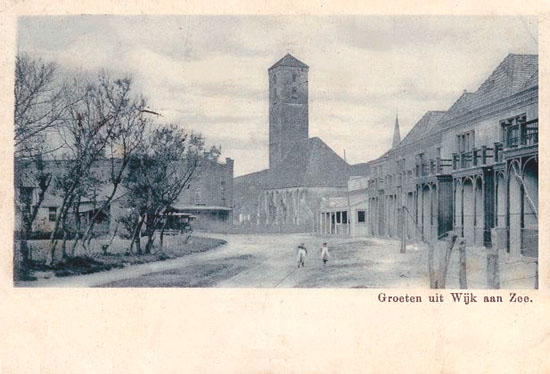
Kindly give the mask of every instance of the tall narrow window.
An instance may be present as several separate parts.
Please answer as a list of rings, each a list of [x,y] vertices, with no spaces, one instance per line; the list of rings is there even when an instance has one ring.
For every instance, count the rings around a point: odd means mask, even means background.
[[[523,144],[521,137],[525,126],[524,125],[526,118],[525,114],[519,116],[507,119],[501,122],[503,138],[506,148],[512,148],[517,147],[521,144]]]
[[[292,88],[292,99],[297,99],[297,90],[294,86],[294,88]]]

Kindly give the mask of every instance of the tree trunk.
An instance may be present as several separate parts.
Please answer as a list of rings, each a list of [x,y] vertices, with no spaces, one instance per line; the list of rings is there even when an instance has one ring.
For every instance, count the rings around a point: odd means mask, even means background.
[[[78,200],[78,202],[73,208],[74,219],[75,221],[75,235],[73,244],[71,247],[71,256],[73,257],[75,256],[76,248],[80,241],[81,236],[80,238],[81,221],[79,212],[80,200],[80,196]]]
[[[167,222],[167,219],[165,219],[161,228],[160,235],[160,251],[162,254],[164,247],[163,249],[164,237],[164,233]]]
[[[55,237],[59,230],[61,226],[62,220],[64,220],[69,208],[72,203],[72,197],[70,200],[69,195],[66,195],[63,201],[61,206],[59,215],[57,216],[54,228],[50,236],[50,240],[46,262],[46,266],[51,266],[54,261],[54,255],[57,244]],[[71,192],[74,191],[74,186]]]
[[[22,264],[23,266],[27,266],[30,260],[30,252],[28,244],[28,240],[30,237],[32,233],[32,222],[25,222],[23,226],[23,229],[21,233],[20,242],[20,247]]]
[[[159,221],[158,217],[157,217],[159,213],[155,212],[154,218],[152,224],[146,228],[146,231],[148,239],[145,250],[145,254],[150,254],[154,243],[154,236],[157,226],[158,228]]]
[[[29,251],[27,239],[27,234],[25,229],[21,231],[21,236],[19,242],[19,250],[20,256],[14,255],[14,280],[24,278],[28,270],[28,266],[30,261]]]
[[[137,224],[133,234],[132,241],[130,247],[130,252],[132,252],[133,247],[134,243],[136,245],[136,249],[137,255],[141,255],[141,239],[140,241],[141,233],[141,228],[143,224],[144,220],[144,217],[140,217]]]
[[[62,258],[65,259],[69,256],[68,255],[66,249],[66,245],[68,234],[66,229],[64,227],[63,232],[63,239],[61,247],[62,253]]]
[[[147,235],[148,239],[144,250],[145,254],[149,254],[151,253],[151,249],[153,245],[154,237],[154,231],[148,230],[147,231]]]

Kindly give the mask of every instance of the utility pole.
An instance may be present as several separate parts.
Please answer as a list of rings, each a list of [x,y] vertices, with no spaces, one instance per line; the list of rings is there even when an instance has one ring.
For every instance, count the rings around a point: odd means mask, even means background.
[[[348,231],[348,235],[351,236],[351,207],[349,192],[348,174],[347,167],[347,162],[345,149],[344,148],[345,174],[346,192],[347,204],[347,208],[348,214],[347,221]]]

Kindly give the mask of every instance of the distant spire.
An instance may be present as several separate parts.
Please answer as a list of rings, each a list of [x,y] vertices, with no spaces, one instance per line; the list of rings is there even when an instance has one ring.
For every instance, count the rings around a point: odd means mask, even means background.
[[[396,110],[396,118],[395,123],[393,140],[392,144],[392,148],[398,146],[401,140],[400,135],[400,133],[398,118],[398,114]]]

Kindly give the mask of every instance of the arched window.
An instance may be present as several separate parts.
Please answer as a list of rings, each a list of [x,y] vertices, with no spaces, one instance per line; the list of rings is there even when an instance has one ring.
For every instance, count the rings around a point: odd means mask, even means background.
[[[292,88],[292,99],[297,99],[297,90],[294,86],[294,88]]]

